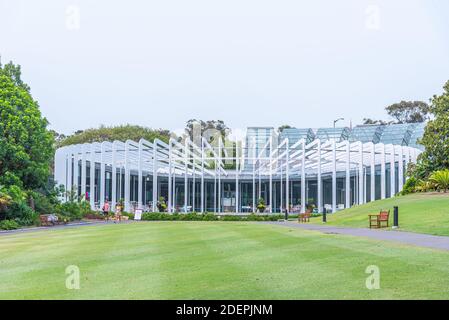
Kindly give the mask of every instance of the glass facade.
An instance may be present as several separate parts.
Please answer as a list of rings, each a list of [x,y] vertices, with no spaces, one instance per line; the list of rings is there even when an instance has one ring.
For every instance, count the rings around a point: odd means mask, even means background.
[[[204,164],[202,156],[183,155],[184,148],[178,149],[170,155],[178,158],[169,161],[169,145],[163,145],[156,149],[153,144],[144,147],[138,144],[130,147],[123,144],[105,151],[104,146],[100,152],[79,146],[58,149],[55,159],[55,180],[89,200],[92,206],[100,206],[105,199],[113,204],[123,199],[128,211],[140,205],[149,210],[160,196],[171,202],[171,211],[198,210],[203,199],[203,210],[210,212],[253,212],[259,197],[264,199],[271,212],[295,211],[313,205],[328,210],[330,205],[333,211],[357,204],[395,195],[402,187],[404,183],[405,162],[415,161],[420,150],[414,148],[424,129],[424,124],[401,124],[382,126],[358,126],[354,128],[319,128],[314,136],[312,129],[285,129],[278,138],[273,127],[248,128],[246,142],[251,146],[255,139],[255,154],[248,154],[248,147],[243,155],[259,158],[257,167],[248,166],[243,170],[227,169],[219,165],[203,173],[200,167],[193,172],[191,163]],[[305,157],[300,148],[276,150],[279,141],[288,139],[290,146],[304,138],[307,145],[317,139],[334,140],[338,146],[334,156],[329,143],[319,153],[318,144],[307,146]],[[269,148],[261,153],[262,148],[269,142],[273,138],[273,154],[270,161],[265,158],[269,156]],[[157,175],[153,178],[153,162],[157,163]],[[322,163],[318,172],[317,165],[318,156]],[[170,168],[169,164],[176,167],[176,175]],[[160,152],[155,159],[151,158],[155,152]],[[253,159],[245,159],[246,163],[252,163]],[[374,162],[373,177],[370,169]],[[366,144],[361,150],[359,142]],[[335,168],[335,181],[331,169]],[[288,154],[288,174],[285,166],[287,161]],[[204,181],[204,189],[201,183],[201,174]],[[394,148],[384,146],[393,143]],[[395,162],[391,163],[393,153]],[[143,160],[139,166],[139,157]],[[337,143],[346,141],[351,143]]]

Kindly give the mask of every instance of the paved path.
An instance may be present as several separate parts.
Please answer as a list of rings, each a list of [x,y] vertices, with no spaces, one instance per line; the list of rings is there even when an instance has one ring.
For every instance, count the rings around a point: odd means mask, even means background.
[[[326,225],[308,224],[302,224],[295,222],[267,222],[265,223],[276,225],[303,229],[317,231],[324,233],[349,235],[363,237],[380,240],[385,240],[399,242],[405,244],[427,247],[436,249],[449,250],[449,237],[445,236],[439,236],[423,234],[394,230],[389,231],[372,229],[339,227]]]

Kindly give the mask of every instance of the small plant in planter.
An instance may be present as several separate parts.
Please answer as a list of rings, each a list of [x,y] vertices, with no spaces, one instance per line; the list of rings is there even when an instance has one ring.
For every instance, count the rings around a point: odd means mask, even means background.
[[[265,211],[266,207],[266,206],[265,202],[263,198],[259,198],[258,201],[257,208],[259,213],[263,213]]]
[[[157,207],[160,213],[161,212],[165,212],[167,208],[166,201],[165,203],[165,198],[161,196],[159,199],[159,201],[157,203]]]

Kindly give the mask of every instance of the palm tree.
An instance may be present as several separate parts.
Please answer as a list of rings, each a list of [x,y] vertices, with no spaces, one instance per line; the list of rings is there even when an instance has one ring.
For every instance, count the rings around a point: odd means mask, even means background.
[[[435,186],[438,190],[442,190],[446,193],[449,188],[449,172],[448,168],[443,170],[436,171],[430,176],[429,181],[436,185]]]

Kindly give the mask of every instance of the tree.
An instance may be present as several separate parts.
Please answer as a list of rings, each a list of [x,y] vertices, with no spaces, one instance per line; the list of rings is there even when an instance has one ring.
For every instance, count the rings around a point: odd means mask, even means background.
[[[420,101],[401,101],[400,103],[396,103],[391,105],[386,108],[387,113],[396,120],[396,123],[412,123],[423,122],[429,119],[430,108],[428,104],[424,102]]]
[[[363,120],[363,124],[366,125],[385,125],[390,124],[393,122],[389,122],[381,120],[375,120],[368,118],[364,118]]]
[[[433,120],[428,121],[422,139],[418,142],[424,146],[425,146],[425,150],[419,157],[418,167],[420,167],[421,172],[424,171],[428,174],[436,170],[449,169],[449,81],[445,83],[443,95],[437,96],[435,94],[431,100],[430,112],[435,116]]]
[[[128,140],[138,141],[142,138],[152,142],[156,138],[168,143],[170,136],[170,131],[161,129],[156,130],[136,125],[131,125],[112,126],[108,127],[104,126],[100,126],[100,128],[93,128],[85,130],[78,130],[73,134],[61,139],[57,146],[65,146],[69,145],[87,143],[109,141],[111,142],[115,140],[124,141]]]
[[[282,125],[278,128],[278,132],[281,133],[282,133],[284,129],[289,129],[293,128],[289,125]]]
[[[224,140],[230,132],[229,127],[221,120],[208,120],[206,121],[194,119],[189,119],[186,124],[185,131],[192,141],[196,141],[194,135],[198,134],[202,136],[206,130],[217,130]]]
[[[29,88],[21,79],[21,68],[10,63],[4,66],[0,66],[0,184],[6,186],[16,185],[27,190],[43,187],[47,182],[50,172],[50,161],[53,155],[53,136],[47,129],[48,121],[41,115],[38,104],[31,96]]]

